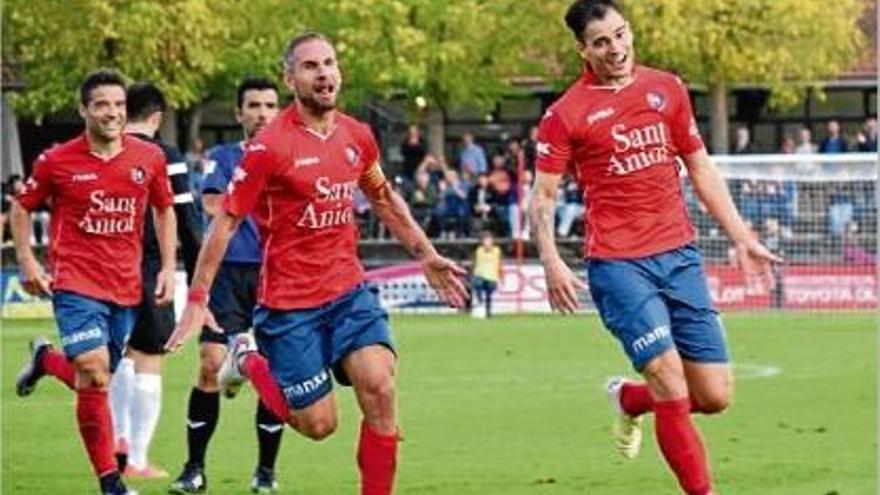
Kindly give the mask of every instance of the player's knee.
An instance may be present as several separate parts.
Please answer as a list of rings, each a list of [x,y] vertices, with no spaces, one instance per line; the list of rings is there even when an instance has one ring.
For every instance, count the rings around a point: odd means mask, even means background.
[[[695,412],[706,414],[716,414],[722,412],[731,406],[732,396],[729,387],[723,387],[718,390],[714,390],[709,392],[705,392],[691,396],[692,405]]]
[[[77,368],[78,379],[77,382],[77,388],[82,389],[89,388],[106,389],[109,387],[111,375],[107,364],[98,360],[89,360],[89,361],[78,363]]]
[[[389,410],[393,407],[395,400],[395,383],[392,375],[388,374],[383,374],[372,377],[360,384],[361,391],[360,392],[365,407],[374,409],[377,414]]]
[[[337,420],[335,416],[325,415],[299,420],[299,430],[302,434],[311,439],[316,441],[320,441],[328,437],[336,431],[337,427]]]
[[[642,373],[646,380],[652,392],[658,397],[662,399],[673,399],[687,397],[688,393],[687,383],[681,362],[675,354],[674,359],[667,354],[651,361],[642,369]]]

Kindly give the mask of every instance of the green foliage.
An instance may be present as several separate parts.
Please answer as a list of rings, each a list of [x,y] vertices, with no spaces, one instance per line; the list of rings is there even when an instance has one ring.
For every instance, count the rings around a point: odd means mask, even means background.
[[[626,7],[636,36],[637,54],[641,59],[674,70],[684,76],[689,82],[709,86],[715,84],[755,83],[768,86],[773,95],[773,104],[784,105],[796,104],[803,95],[802,86],[805,82],[833,78],[851,66],[856,61],[865,41],[857,22],[867,6],[865,0],[839,0],[831,3],[821,0],[739,0],[735,2],[724,0],[665,0],[661,1],[628,1]]]
[[[201,99],[207,76],[219,69],[218,48],[223,46],[229,32],[226,23],[217,21],[215,11],[227,4],[237,4],[232,0],[100,0],[46,1],[7,0],[4,5],[3,28],[3,59],[17,63],[27,85],[24,92],[9,95],[11,101],[24,115],[39,116],[69,108],[76,103],[76,88],[86,74],[102,66],[116,68],[133,80],[150,80],[163,89],[172,106],[183,107]]]

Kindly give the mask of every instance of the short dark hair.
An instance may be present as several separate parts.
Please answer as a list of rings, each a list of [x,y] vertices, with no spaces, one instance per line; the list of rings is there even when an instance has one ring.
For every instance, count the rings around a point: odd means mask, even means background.
[[[241,109],[243,105],[245,93],[250,90],[272,90],[277,93],[278,89],[276,84],[267,78],[247,78],[240,83],[237,88],[237,108]]]
[[[318,40],[324,41],[332,45],[329,39],[324,35],[316,31],[307,31],[294,37],[288,42],[284,51],[282,61],[285,73],[292,68],[292,59],[295,49],[301,45],[309,41]]]
[[[91,91],[100,86],[111,85],[120,86],[124,91],[126,88],[126,83],[122,75],[118,71],[111,69],[103,68],[96,71],[89,73],[79,87],[80,101],[83,106],[88,105],[91,98]]]
[[[165,112],[167,108],[167,103],[161,90],[155,85],[149,82],[138,82],[129,86],[127,94],[126,108],[129,122],[142,122],[156,112]]]
[[[565,15],[565,22],[577,40],[584,41],[583,37],[586,26],[592,21],[604,19],[610,9],[619,13],[623,13],[620,7],[615,0],[575,0],[568,9]]]

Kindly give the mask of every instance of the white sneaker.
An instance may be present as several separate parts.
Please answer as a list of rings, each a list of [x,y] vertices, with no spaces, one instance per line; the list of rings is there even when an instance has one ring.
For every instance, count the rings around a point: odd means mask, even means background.
[[[235,336],[227,349],[227,353],[218,375],[219,384],[224,393],[227,398],[233,398],[236,396],[246,379],[241,371],[239,367],[242,358],[246,353],[257,352],[256,342],[250,333],[242,333]]]
[[[633,417],[627,414],[623,409],[620,403],[622,386],[629,381],[622,377],[611,377],[605,385],[605,390],[615,418],[612,428],[616,449],[627,459],[633,459],[639,454],[642,438],[641,424],[642,422],[642,417]]]

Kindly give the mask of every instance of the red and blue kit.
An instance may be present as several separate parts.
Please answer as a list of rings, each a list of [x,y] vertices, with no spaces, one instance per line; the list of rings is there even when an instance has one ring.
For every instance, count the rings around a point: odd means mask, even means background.
[[[353,198],[360,178],[378,166],[379,150],[369,128],[346,115],[337,112],[335,127],[325,136],[308,129],[302,122],[294,105],[286,109],[266,128],[246,145],[245,155],[229,183],[223,208],[238,218],[253,212],[260,230],[263,258],[258,300],[260,305],[281,310],[312,308],[331,301],[351,290],[364,279],[364,270],[357,256],[358,229],[354,217]]]
[[[53,291],[67,291],[91,298],[124,306],[137,306],[141,300],[141,262],[143,251],[144,220],[148,205],[161,208],[172,206],[173,200],[164,156],[161,149],[155,145],[132,137],[123,137],[122,152],[107,160],[92,154],[87,138],[83,135],[44,152],[35,162],[32,176],[26,182],[26,187],[16,200],[26,209],[32,210],[47,202],[51,209],[51,239],[48,259]]]
[[[672,74],[642,66],[635,66],[633,81],[625,87],[599,86],[592,72],[586,71],[544,115],[539,128],[537,170],[558,174],[569,172],[575,176],[583,192],[587,215],[585,219],[588,235],[585,240],[585,253],[588,258],[625,259],[643,257],[674,249],[693,241],[694,233],[681,192],[677,157],[683,157],[704,148],[694,120],[688,94],[683,82]]]

